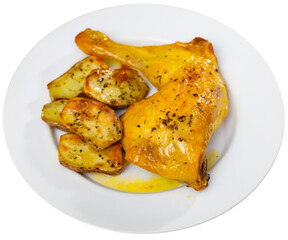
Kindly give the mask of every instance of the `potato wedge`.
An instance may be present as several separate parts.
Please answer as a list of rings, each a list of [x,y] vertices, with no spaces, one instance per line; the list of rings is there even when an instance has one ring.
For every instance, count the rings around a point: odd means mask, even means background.
[[[105,149],[100,151],[96,151],[92,146],[84,141],[77,135],[72,133],[68,133],[60,137],[59,146],[59,162],[64,166],[74,171],[79,172],[100,172],[108,174],[119,174],[123,168],[122,151],[122,145],[118,142]]]
[[[100,58],[92,56],[90,56],[78,62],[73,66],[65,73],[59,77],[48,84],[47,86],[50,93],[50,97],[53,101],[57,99],[68,99],[76,97],[83,92],[83,88],[84,82],[86,78],[91,71],[95,69],[108,68],[107,64]]]
[[[60,120],[60,114],[68,100],[62,100],[58,100],[44,105],[42,109],[42,113],[41,116],[42,120],[46,122],[49,125],[65,131],[69,130],[67,128],[63,126]]]
[[[97,150],[101,150],[106,148],[112,144],[120,140],[122,136],[122,125],[119,118],[118,118],[113,110],[106,105],[102,103],[95,100],[83,98],[74,98],[69,100],[64,107],[60,115],[60,119],[63,126],[67,127],[71,132],[75,133],[81,137],[84,141],[89,143]]]
[[[108,69],[100,69],[94,70],[90,73],[86,79],[84,86],[84,91],[86,95],[97,100],[105,103],[113,107],[125,107],[131,105],[131,104],[144,98],[147,94],[149,88],[143,79],[136,70],[126,67],[125,68],[115,69],[114,70]]]

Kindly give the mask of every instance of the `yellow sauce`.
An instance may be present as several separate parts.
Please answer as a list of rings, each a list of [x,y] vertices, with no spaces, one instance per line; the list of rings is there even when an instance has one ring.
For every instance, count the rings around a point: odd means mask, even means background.
[[[209,150],[208,150],[206,154],[207,161],[207,165],[208,171],[211,167],[216,161],[219,157],[220,155],[220,151],[218,149],[214,148]]]
[[[175,180],[169,179],[149,172],[125,161],[125,165],[124,170],[121,174],[114,176],[107,175],[99,173],[89,173],[88,175],[99,183],[113,189],[116,189],[121,191],[139,193],[147,193],[163,191],[173,189],[184,184]],[[206,152],[208,153],[206,155],[207,159],[208,170],[218,158],[220,155],[220,151],[217,149],[212,149]],[[192,198],[189,195],[188,198]]]
[[[140,178],[133,178],[132,180],[128,178],[120,177],[121,173],[119,176],[110,176],[103,174],[89,174],[90,176],[98,182],[102,184],[111,188],[127,192],[146,193],[162,191],[171,189],[176,187],[182,185],[182,183],[166,178],[159,176],[155,174],[151,174],[151,178],[144,180]]]

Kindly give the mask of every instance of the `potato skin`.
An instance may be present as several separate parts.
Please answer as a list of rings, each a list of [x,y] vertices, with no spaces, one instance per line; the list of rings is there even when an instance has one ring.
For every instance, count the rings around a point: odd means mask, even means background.
[[[96,150],[100,150],[104,149],[108,147],[112,144],[120,140],[122,136],[123,128],[119,118],[118,118],[113,110],[106,105],[102,103],[95,100],[83,98],[74,98],[69,100],[64,107],[60,115],[60,120],[62,124],[72,132],[78,135],[86,142],[92,145]]]
[[[126,67],[118,69],[101,69],[93,70],[88,76],[85,81],[84,86],[84,91],[86,95],[92,98],[107,104],[112,107],[125,107],[130,105],[137,101],[141,100],[146,96],[149,89],[147,85],[143,79],[136,70]]]
[[[90,56],[78,62],[62,75],[48,84],[47,86],[50,93],[50,97],[52,101],[58,99],[68,99],[76,97],[83,92],[84,81],[90,72],[95,69],[108,68],[107,64],[100,58],[94,56]]]
[[[122,151],[122,145],[118,142],[103,150],[99,151],[96,150],[90,145],[84,141],[77,135],[72,133],[70,133],[60,136],[59,147],[59,160],[60,164],[71,170],[78,172],[99,172],[112,175],[119,174],[123,168]]]
[[[42,109],[42,112],[41,116],[42,120],[52,127],[55,127],[59,129],[64,131],[68,131],[68,129],[62,125],[60,118],[60,114],[68,100],[63,99],[61,100],[57,100],[55,101],[44,105]]]

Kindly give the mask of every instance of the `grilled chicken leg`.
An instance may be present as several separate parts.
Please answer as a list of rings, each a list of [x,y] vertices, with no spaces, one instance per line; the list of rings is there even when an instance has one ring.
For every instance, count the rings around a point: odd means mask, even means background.
[[[116,60],[126,65],[139,70],[158,90],[161,86],[174,79],[175,73],[179,71],[179,70],[197,63],[202,64],[204,60],[211,61],[216,70],[217,61],[213,51],[211,43],[201,38],[196,38],[188,43],[176,42],[176,43],[157,46],[150,46],[138,47],[116,43],[103,33],[98,31],[94,31],[90,29],[87,29],[77,35],[75,41],[78,46],[84,53],[110,59]]]
[[[122,139],[122,144],[126,154],[125,158],[132,163],[157,174],[184,182],[196,190],[204,189],[208,184],[206,152],[207,145],[211,137],[227,114],[228,110],[228,102],[225,84],[218,71],[216,58],[211,43],[201,38],[196,38],[188,43],[177,43],[158,46],[136,47],[116,43],[111,40],[103,33],[87,29],[76,37],[78,47],[88,54],[117,60],[127,65],[140,70],[143,74],[159,91],[153,95],[131,105],[121,117],[124,128],[124,135]]]

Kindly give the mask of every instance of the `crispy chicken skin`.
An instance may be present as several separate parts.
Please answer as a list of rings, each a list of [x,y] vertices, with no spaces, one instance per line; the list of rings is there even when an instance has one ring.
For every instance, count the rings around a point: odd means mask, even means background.
[[[158,89],[163,85],[170,81],[174,76],[178,77],[175,73],[184,68],[193,65],[197,63],[206,65],[203,61],[204,59],[208,65],[210,60],[216,69],[217,61],[213,51],[213,48],[211,43],[201,38],[196,38],[188,43],[176,42],[176,43],[157,46],[150,46],[138,47],[116,43],[103,33],[98,31],[94,31],[90,29],[86,29],[85,31],[81,32],[76,36],[75,41],[78,46],[84,53],[108,59],[113,59],[133,68],[140,70],[143,75]]]
[[[184,182],[196,190],[204,189],[208,183],[206,148],[211,137],[227,114],[228,110],[228,101],[224,82],[218,71],[216,58],[211,43],[201,38],[196,38],[188,43],[177,42],[173,44],[156,46],[136,47],[115,43],[104,34],[100,32],[88,29],[76,36],[76,44],[87,54],[115,59],[125,64],[140,70],[143,74],[159,91],[153,95],[131,105],[121,118],[124,128],[124,134],[121,142],[126,153],[126,160],[156,174]]]

